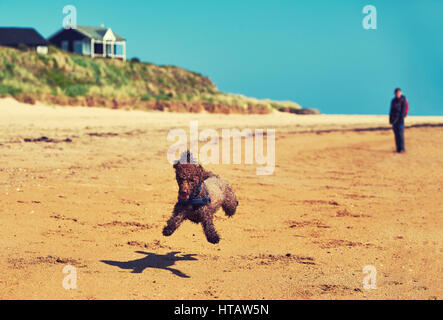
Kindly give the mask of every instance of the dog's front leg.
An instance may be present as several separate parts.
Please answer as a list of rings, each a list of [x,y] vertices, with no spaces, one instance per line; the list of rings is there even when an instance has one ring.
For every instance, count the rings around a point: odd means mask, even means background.
[[[220,238],[215,229],[213,222],[213,218],[211,217],[206,217],[202,219],[202,224],[205,235],[209,243],[216,244],[219,242]]]
[[[174,231],[178,228],[185,218],[185,212],[184,212],[182,207],[178,204],[176,204],[174,208],[173,214],[169,220],[168,219],[167,224],[163,229],[163,234],[164,236],[168,236],[172,235]]]

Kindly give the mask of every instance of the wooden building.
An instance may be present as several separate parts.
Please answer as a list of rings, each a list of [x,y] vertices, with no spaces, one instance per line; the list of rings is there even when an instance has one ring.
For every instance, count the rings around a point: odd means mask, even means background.
[[[0,46],[12,47],[17,48],[21,46],[27,47],[35,50],[39,53],[43,54],[47,54],[48,50],[48,43],[35,29],[31,28],[9,27],[0,27]]]
[[[100,27],[77,26],[76,28],[70,29],[62,29],[48,39],[50,43],[66,51],[88,56],[93,57],[101,57],[114,58],[126,60],[126,39],[113,32],[110,28]]]

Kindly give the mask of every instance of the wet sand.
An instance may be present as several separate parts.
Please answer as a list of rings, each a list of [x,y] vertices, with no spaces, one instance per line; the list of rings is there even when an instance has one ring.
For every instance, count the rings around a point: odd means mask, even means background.
[[[0,299],[374,299],[442,299],[443,191],[443,126],[443,117],[409,117],[406,124],[416,126],[406,129],[406,154],[394,154],[394,140],[385,116],[342,116],[336,115],[302,116],[280,113],[268,115],[227,115],[162,113],[20,104],[11,99],[0,99]],[[177,189],[173,171],[165,156],[171,142],[165,140],[169,129],[178,127],[187,130],[190,120],[199,120],[200,128],[276,128],[276,169],[272,176],[255,175],[256,165],[207,165],[208,169],[229,180],[235,188],[240,205],[235,216],[229,220],[220,210],[214,224],[222,239],[219,245],[208,244],[199,225],[186,222],[168,239],[160,233],[176,201]],[[62,285],[66,264],[77,268],[77,290],[65,290]],[[363,267],[373,265],[377,272],[377,289],[363,289]]]

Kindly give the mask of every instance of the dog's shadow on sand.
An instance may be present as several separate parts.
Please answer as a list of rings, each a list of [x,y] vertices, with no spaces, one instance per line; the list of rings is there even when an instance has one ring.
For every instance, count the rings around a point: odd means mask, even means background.
[[[167,270],[180,277],[187,278],[191,278],[179,270],[172,267],[176,261],[194,261],[199,259],[193,257],[197,254],[190,254],[178,255],[180,252],[177,251],[168,253],[163,255],[149,252],[139,251],[136,251],[136,253],[147,255],[140,259],[133,260],[127,261],[119,261],[101,260],[101,262],[105,263],[112,266],[116,266],[122,269],[132,269],[132,273],[141,273],[147,268],[153,268]]]

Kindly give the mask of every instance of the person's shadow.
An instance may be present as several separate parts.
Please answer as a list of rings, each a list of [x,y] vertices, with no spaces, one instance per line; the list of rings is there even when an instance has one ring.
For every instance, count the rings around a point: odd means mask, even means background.
[[[140,259],[125,261],[119,261],[101,260],[101,262],[105,263],[112,266],[116,266],[122,269],[132,269],[132,273],[141,273],[147,268],[154,268],[167,270],[180,277],[187,278],[191,278],[179,270],[171,267],[175,264],[176,261],[184,261],[197,260],[197,258],[193,257],[197,254],[186,254],[177,256],[178,252],[170,252],[164,255],[157,254],[153,253],[140,251],[135,252],[146,255],[147,256]]]

